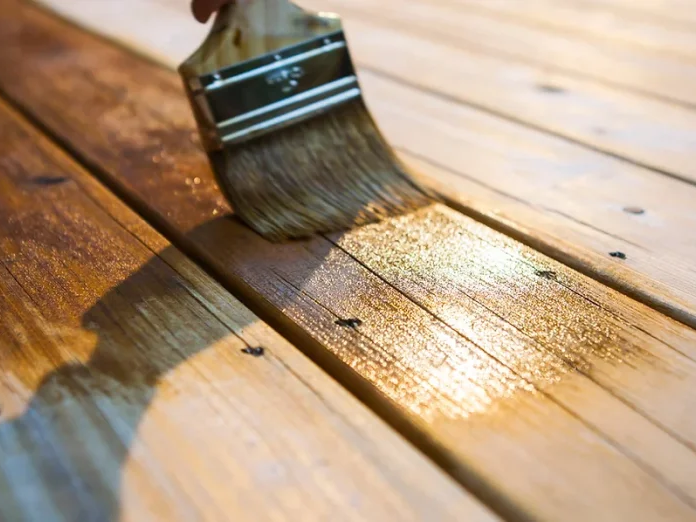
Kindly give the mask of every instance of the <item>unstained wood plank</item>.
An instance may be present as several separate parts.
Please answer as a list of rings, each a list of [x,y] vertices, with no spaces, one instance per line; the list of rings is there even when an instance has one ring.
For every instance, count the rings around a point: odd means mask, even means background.
[[[467,0],[416,0],[400,7],[392,0],[386,0],[369,8],[369,14],[398,25],[403,31],[418,29],[434,37],[454,41],[478,51],[509,57],[552,71],[563,72],[652,96],[693,106],[696,102],[693,88],[696,83],[696,63],[668,53],[659,52],[649,48],[627,44],[619,40],[589,39],[572,31],[550,31],[540,24],[522,24],[508,18],[489,16],[490,10],[481,11],[467,8]],[[365,6],[365,0],[349,0],[343,3],[332,0],[315,0],[322,3],[341,5],[344,11]],[[526,2],[519,2],[520,9],[524,9]],[[557,5],[563,6],[562,0]]]
[[[173,73],[149,65],[28,7],[9,9],[13,16],[0,30],[13,44],[0,53],[4,62],[16,48],[39,70],[57,79],[49,88],[3,84],[4,91],[41,122],[144,214],[215,272],[220,279],[294,340],[334,375],[401,429],[458,479],[510,517],[541,519],[693,519],[696,497],[694,404],[688,400],[696,380],[696,332],[583,276],[440,204],[409,216],[345,234],[282,245],[270,245],[229,216],[197,144],[189,109]],[[64,101],[79,92],[81,107],[69,107]]]
[[[470,30],[462,29],[457,10],[442,11],[442,6],[413,2],[405,4],[392,0],[376,3],[365,0],[352,0],[345,4],[332,0],[322,0],[327,6],[340,11],[344,16],[351,39],[351,49],[359,65],[382,72],[401,81],[543,130],[696,184],[693,152],[696,148],[696,110],[606,85],[593,80],[566,74],[559,68],[495,54],[488,54],[473,46],[475,42],[494,38],[496,31],[487,36],[474,33],[477,23]],[[674,71],[672,80],[666,80],[668,75],[651,67],[638,68],[629,76],[643,84],[654,78],[688,92],[690,96],[696,94],[696,65],[683,64]],[[564,56],[553,43],[540,43],[525,50],[526,55],[560,52],[553,61],[577,60]],[[619,77],[620,68],[607,67]],[[519,49],[522,45],[513,39],[510,43]]]
[[[588,8],[602,7],[614,11],[618,16],[644,20],[648,20],[663,24],[668,27],[674,27],[696,29],[696,13],[690,0],[570,0]]]
[[[493,515],[391,429],[260,320],[6,106],[0,102],[0,428],[0,519],[5,521],[228,520],[356,520],[495,519]]]
[[[576,37],[589,44],[605,42],[619,42],[689,60],[696,60],[696,35],[693,27],[687,28],[661,23],[661,19],[656,17],[649,18],[631,17],[609,5],[571,0],[458,0],[454,3],[450,0],[442,0],[442,3],[455,4],[481,14],[519,23],[541,30],[549,30],[558,34]],[[664,4],[654,14],[675,12],[670,8],[665,8]],[[682,7],[676,11],[685,11]]]

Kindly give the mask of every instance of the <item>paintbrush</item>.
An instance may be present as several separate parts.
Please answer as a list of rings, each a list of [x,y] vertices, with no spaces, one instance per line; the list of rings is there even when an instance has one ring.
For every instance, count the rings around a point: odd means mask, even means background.
[[[218,183],[239,218],[269,240],[276,241],[341,230],[374,222],[415,209],[431,201],[432,195],[407,173],[383,138],[366,108],[340,19],[333,14],[308,12],[284,0],[240,0],[220,10],[205,43],[179,67],[203,142]]]

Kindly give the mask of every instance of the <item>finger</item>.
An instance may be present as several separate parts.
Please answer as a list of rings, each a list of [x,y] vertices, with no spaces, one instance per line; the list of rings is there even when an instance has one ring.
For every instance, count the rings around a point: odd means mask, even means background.
[[[228,3],[232,3],[233,0],[193,0],[191,5],[193,14],[197,21],[201,23],[206,23],[212,14],[218,10],[219,8]]]

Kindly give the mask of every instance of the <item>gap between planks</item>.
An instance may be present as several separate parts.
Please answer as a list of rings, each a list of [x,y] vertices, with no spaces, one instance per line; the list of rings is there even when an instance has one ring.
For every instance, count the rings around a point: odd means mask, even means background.
[[[51,85],[52,95],[37,98],[31,89],[22,91],[22,105],[103,174],[131,201],[136,201],[170,229],[220,275],[228,286],[248,294],[272,319],[305,340],[302,347],[351,370],[335,376],[364,386],[364,393],[413,427],[432,446],[444,448],[452,458],[449,472],[480,494],[508,500],[518,516],[554,519],[572,512],[574,516],[669,516],[676,519],[694,516],[665,494],[667,490],[692,507],[694,496],[694,429],[689,404],[679,401],[692,388],[694,332],[442,206],[332,239],[334,246],[321,239],[282,246],[269,245],[230,219],[209,219],[226,211],[199,150],[191,140],[193,128],[187,106],[170,75],[49,19],[21,9],[13,12],[23,30],[33,31],[20,16],[29,16],[43,28],[33,58],[61,80]],[[335,318],[355,316],[370,318],[356,332],[327,329]],[[80,61],[40,60],[42,52],[69,49],[78,44]],[[80,91],[86,115],[60,102],[59,97]],[[99,74],[81,75],[77,69],[99,63]],[[596,471],[604,472],[608,484],[597,484]],[[186,185],[193,175],[200,176],[200,183]],[[622,497],[625,488],[642,494]],[[148,85],[137,85],[137,78],[148,78]],[[101,84],[101,75],[108,74],[109,84]],[[425,247],[434,239],[437,248]]]

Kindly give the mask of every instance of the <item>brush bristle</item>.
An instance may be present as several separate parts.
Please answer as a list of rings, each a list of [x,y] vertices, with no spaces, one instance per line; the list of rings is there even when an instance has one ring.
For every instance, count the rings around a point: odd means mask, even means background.
[[[331,112],[230,148],[224,153],[224,164],[218,167],[217,177],[237,216],[264,237],[274,242],[307,237],[317,233],[335,232],[370,223],[416,209],[432,201],[432,196],[406,173],[380,134],[362,100],[356,100],[335,109]]]

